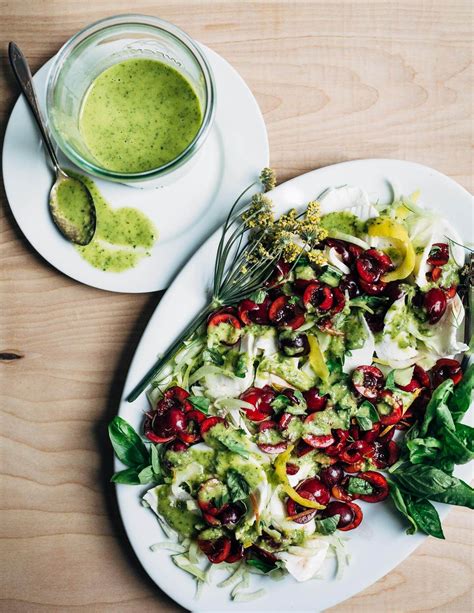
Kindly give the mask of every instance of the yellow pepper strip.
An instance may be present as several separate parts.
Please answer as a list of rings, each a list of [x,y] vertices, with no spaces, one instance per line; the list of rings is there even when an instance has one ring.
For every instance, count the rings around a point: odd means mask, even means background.
[[[406,228],[402,225],[395,222],[389,218],[379,218],[369,226],[368,231],[369,236],[376,237],[383,237],[388,238],[397,243],[400,250],[405,252],[404,259],[398,268],[393,271],[388,273],[382,277],[382,281],[387,283],[393,281],[404,279],[410,275],[414,269],[415,265],[415,252],[408,235]]]
[[[325,506],[313,501],[306,499],[299,495],[294,488],[290,485],[286,471],[286,465],[294,446],[290,445],[285,452],[279,454],[274,463],[275,472],[286,494],[299,505],[307,508],[321,510],[325,508]]]
[[[309,335],[307,336],[310,348],[309,361],[312,368],[316,375],[320,377],[324,381],[328,380],[329,375],[329,371],[325,361],[317,339],[314,335]]]

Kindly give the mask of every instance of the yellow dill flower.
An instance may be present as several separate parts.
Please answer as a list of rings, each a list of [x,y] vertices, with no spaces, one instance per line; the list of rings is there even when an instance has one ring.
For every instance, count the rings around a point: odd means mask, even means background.
[[[254,228],[263,228],[271,226],[274,222],[273,207],[272,201],[267,197],[260,193],[253,195],[251,203],[247,210],[241,216],[242,220],[249,229]]]
[[[322,265],[328,262],[323,252],[319,250],[314,249],[310,251],[307,254],[309,261],[317,265]]]
[[[262,170],[260,174],[259,179],[263,186],[265,192],[272,190],[276,185],[276,174],[274,170],[267,167]]]

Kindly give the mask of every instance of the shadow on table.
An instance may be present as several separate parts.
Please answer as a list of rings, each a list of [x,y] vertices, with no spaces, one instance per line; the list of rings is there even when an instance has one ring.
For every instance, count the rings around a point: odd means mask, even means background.
[[[110,481],[110,477],[113,473],[113,458],[107,428],[109,421],[116,415],[121,398],[125,378],[138,343],[151,316],[164,293],[162,291],[150,295],[141,313],[137,316],[135,324],[125,343],[124,347],[118,361],[116,369],[111,381],[106,410],[103,420],[97,426],[95,431],[97,447],[101,450],[106,450],[105,454],[100,452],[101,461],[100,474],[101,478],[100,485],[103,492],[107,511],[113,527],[114,533],[125,557],[129,560],[131,569],[137,577],[153,589],[160,592],[160,605],[171,611],[185,611],[158,588],[143,569],[128,540],[119,512],[115,490],[115,486]]]

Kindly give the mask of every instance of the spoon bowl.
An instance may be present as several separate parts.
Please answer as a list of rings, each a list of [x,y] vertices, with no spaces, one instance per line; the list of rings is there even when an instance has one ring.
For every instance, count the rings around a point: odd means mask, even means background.
[[[51,189],[49,199],[49,208],[53,222],[64,237],[73,243],[84,246],[90,243],[94,236],[96,227],[96,212],[93,198],[87,186],[77,178],[71,176],[61,168],[38,103],[30,69],[25,56],[14,42],[9,43],[9,58],[12,69],[36,121],[56,175],[56,180]]]

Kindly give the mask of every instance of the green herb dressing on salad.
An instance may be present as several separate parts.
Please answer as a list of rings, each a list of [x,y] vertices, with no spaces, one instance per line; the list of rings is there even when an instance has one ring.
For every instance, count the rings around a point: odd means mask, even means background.
[[[158,509],[160,513],[165,519],[170,526],[184,536],[189,537],[195,535],[196,531],[195,524],[199,521],[199,516],[187,509],[185,501],[175,501],[171,494],[171,486],[164,485],[157,488]]]
[[[75,247],[83,259],[94,267],[107,272],[121,272],[133,267],[144,257],[150,255],[150,250],[156,240],[157,232],[151,220],[141,212],[131,207],[112,208],[102,195],[94,182],[90,178],[80,175],[74,174],[74,176],[84,183],[91,193],[96,209],[96,231],[93,239],[88,245]]]
[[[321,220],[321,226],[327,230],[330,234],[334,231],[338,231],[347,234],[357,236],[364,232],[366,226],[365,222],[360,221],[358,217],[350,212],[343,211],[341,212],[335,212],[324,215]]]

